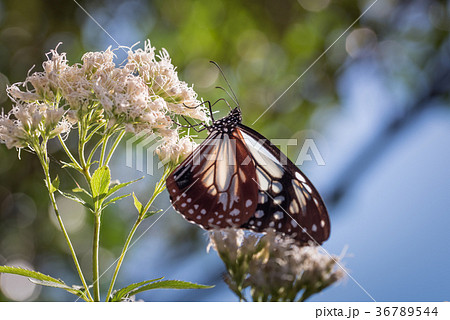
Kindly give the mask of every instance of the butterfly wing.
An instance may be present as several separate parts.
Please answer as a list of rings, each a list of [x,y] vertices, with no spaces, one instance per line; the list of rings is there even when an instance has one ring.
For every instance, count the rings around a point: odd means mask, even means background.
[[[330,223],[326,208],[318,192],[308,179],[281,151],[262,135],[252,129],[240,124],[237,129],[248,149],[256,170],[256,178],[254,182],[258,185],[258,203],[255,213],[251,219],[241,227],[257,231],[263,231],[268,228],[290,235],[301,243],[306,243],[312,240],[320,244],[329,238],[330,230]]]
[[[173,207],[189,221],[198,224],[206,229],[216,228],[237,227],[248,221],[253,215],[257,207],[258,187],[251,178],[256,176],[256,169],[253,162],[244,163],[249,151],[235,129],[230,133],[212,131],[206,140],[197,147],[190,156],[185,159],[166,180],[166,185],[169,192]]]

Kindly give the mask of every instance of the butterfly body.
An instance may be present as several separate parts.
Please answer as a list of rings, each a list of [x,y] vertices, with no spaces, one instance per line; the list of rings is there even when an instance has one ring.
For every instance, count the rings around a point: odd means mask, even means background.
[[[225,117],[215,121],[209,126],[205,126],[209,133],[208,137],[180,164],[168,178],[166,183],[173,207],[189,221],[207,229],[237,227],[262,232],[270,228],[292,237],[302,244],[312,241],[319,245],[329,237],[330,225],[326,208],[318,192],[302,172],[272,143],[257,132],[241,123],[242,119],[240,108],[236,107]]]

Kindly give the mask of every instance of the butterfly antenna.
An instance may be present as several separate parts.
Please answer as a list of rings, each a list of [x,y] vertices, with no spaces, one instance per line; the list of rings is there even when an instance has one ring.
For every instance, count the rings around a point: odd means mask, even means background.
[[[218,64],[214,61],[210,61],[210,63],[214,64],[217,67],[228,86],[233,96],[229,95],[227,91],[224,90],[236,104],[239,108],[240,106],[237,97],[232,88],[224,73]]]
[[[229,92],[224,89],[224,88],[220,86],[216,86],[215,88],[223,90],[228,96],[231,100],[232,99],[234,103],[236,103],[237,106],[239,106],[239,105],[235,99],[231,96]],[[230,109],[232,109],[228,102],[224,99],[222,98],[220,99],[214,103],[214,104],[221,100],[225,101],[225,102]]]

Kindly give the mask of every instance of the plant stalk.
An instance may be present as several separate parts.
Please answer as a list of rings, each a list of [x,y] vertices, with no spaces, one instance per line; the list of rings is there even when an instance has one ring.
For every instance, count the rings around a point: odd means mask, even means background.
[[[96,212],[95,216],[94,225],[93,249],[93,257],[92,261],[93,265],[93,279],[94,297],[94,301],[99,302],[100,300],[100,295],[99,272],[99,245],[100,231],[101,217],[100,213]]]
[[[151,198],[150,198],[145,206],[142,210],[132,228],[126,240],[120,256],[119,257],[109,288],[106,299],[108,302],[111,298],[111,296],[114,286],[116,280],[121,266],[126,254],[132,239],[137,229],[140,224],[144,219],[145,214],[149,209],[152,204],[156,198],[165,188],[165,181],[167,177],[172,171],[172,167],[168,166],[165,171],[163,175],[160,180],[156,185],[153,193]]]
[[[58,209],[54,192],[51,191],[50,187],[52,184],[51,178],[49,172],[49,163],[48,159],[46,155],[46,150],[43,152],[37,152],[39,158],[44,171],[47,187],[52,205],[59,224],[62,232],[67,243],[80,279],[86,292],[86,294],[90,301],[94,301],[90,293],[89,288],[87,284],[81,268],[75,251],[65,227],[62,219],[59,213],[59,209]],[[39,150],[39,147],[34,149]]]

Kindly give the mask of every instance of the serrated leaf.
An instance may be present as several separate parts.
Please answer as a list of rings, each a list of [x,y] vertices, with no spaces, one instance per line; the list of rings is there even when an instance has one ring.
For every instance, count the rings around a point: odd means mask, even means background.
[[[97,169],[92,175],[91,184],[92,196],[96,204],[96,208],[100,207],[100,205],[104,198],[105,198],[109,188],[111,178],[110,169],[106,166],[102,166]]]
[[[46,286],[64,289],[65,290],[82,298],[87,301],[88,300],[83,290],[68,286],[63,281],[41,273],[39,272],[26,269],[18,267],[10,266],[0,266],[0,273],[14,274],[27,277],[32,282],[36,284]]]
[[[116,202],[131,195],[132,194],[124,194],[126,195],[122,195],[114,198],[110,200],[103,204],[103,209],[107,207],[107,206]]]
[[[207,289],[215,287],[213,286],[202,285],[198,284],[184,281],[176,280],[161,280],[163,281],[159,281],[148,284],[140,287],[134,290],[129,293],[130,296],[135,295],[141,292],[156,289]]]
[[[115,185],[109,190],[107,195],[105,196],[108,197],[110,196],[119,190],[127,186],[144,178],[145,177],[142,177],[135,180],[127,182],[116,184],[118,185]]]
[[[39,272],[26,269],[20,267],[8,266],[0,266],[0,273],[6,273],[19,275],[44,281],[48,281],[56,283],[63,283],[63,281],[41,273]]]
[[[88,299],[85,294],[83,290],[68,286],[64,282],[58,283],[50,281],[41,280],[30,278],[29,279],[30,281],[38,285],[46,286],[50,287],[59,288],[67,291],[82,298],[87,301],[88,301]]]
[[[121,299],[127,296],[129,292],[149,283],[157,281],[162,279],[165,277],[161,277],[161,278],[154,279],[131,284],[121,289],[120,289],[116,292],[115,293],[111,299],[112,302],[117,302],[123,300]]]
[[[69,199],[77,202],[81,204],[88,209],[93,212],[94,212],[94,210],[93,206],[81,198],[75,195],[58,190],[60,194]]]
[[[156,211],[147,211],[144,215],[143,219],[149,218],[150,217],[158,213],[163,211],[164,210],[160,209]]]
[[[143,207],[141,203],[137,198],[134,193],[133,191],[132,195],[134,200],[134,205],[137,210],[139,214],[141,214],[142,208]]]

